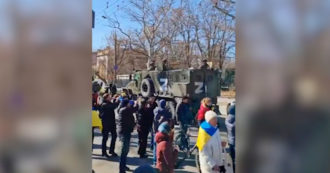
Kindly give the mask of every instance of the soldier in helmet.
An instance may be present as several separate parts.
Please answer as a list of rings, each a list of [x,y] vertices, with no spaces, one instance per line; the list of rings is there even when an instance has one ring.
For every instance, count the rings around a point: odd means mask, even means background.
[[[156,69],[155,62],[155,60],[150,60],[149,62],[148,60],[147,69],[147,70],[152,71]]]
[[[202,62],[201,66],[198,68],[203,69],[210,69],[209,65],[207,63],[207,59],[203,59]]]
[[[164,71],[168,70],[168,63],[167,58],[163,58],[162,61],[162,71]]]

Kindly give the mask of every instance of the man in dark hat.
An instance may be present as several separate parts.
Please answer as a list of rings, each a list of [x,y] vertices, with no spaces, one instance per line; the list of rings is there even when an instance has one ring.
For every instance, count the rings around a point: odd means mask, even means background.
[[[168,63],[167,58],[163,58],[162,61],[162,71],[167,71],[168,69]]]
[[[155,61],[154,60],[150,60],[149,62],[148,60],[147,69],[147,70],[152,71],[156,69]]]
[[[203,69],[210,69],[209,65],[207,63],[207,59],[203,59],[202,62],[201,66],[198,68]]]

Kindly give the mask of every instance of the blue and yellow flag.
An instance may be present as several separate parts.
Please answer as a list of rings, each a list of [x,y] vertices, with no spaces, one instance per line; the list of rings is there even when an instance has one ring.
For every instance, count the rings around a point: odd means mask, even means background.
[[[214,127],[207,122],[205,120],[200,126],[197,139],[197,143],[196,144],[199,150],[199,151],[203,151],[202,150],[204,146],[214,134],[216,132],[217,128]]]
[[[92,127],[98,127],[100,130],[101,132],[103,127],[102,126],[102,121],[99,116],[99,111],[93,110],[92,111]]]

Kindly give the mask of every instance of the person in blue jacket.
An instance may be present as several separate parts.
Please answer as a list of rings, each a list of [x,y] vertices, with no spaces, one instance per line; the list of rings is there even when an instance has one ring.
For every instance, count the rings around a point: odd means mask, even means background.
[[[154,137],[157,132],[158,132],[158,128],[160,124],[164,122],[168,122],[173,129],[172,125],[173,127],[172,115],[170,111],[166,107],[166,101],[163,99],[159,101],[159,105],[154,110],[154,116],[153,127],[153,131]],[[156,164],[156,143],[154,139],[153,148],[153,154],[154,158],[153,159],[153,163]]]

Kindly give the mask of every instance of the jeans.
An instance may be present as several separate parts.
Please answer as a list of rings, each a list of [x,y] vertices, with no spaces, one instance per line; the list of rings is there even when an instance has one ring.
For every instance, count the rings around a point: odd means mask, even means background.
[[[151,132],[151,141],[150,150],[153,150],[154,144],[154,133],[152,128],[150,132]]]
[[[148,138],[149,130],[148,128],[141,128],[138,132],[139,142],[139,146],[138,153],[140,156],[144,156],[146,153],[147,142]]]
[[[187,133],[188,127],[186,123],[184,123],[180,122],[180,128],[184,131],[185,135]]]
[[[232,159],[233,167],[233,172],[235,173],[235,145],[231,144],[229,144],[229,153]]]
[[[114,153],[116,139],[117,137],[116,129],[112,128],[114,129],[110,129],[110,131],[106,129],[103,129],[102,132],[102,137],[103,135],[102,142],[102,154],[106,154],[106,144],[109,136],[109,132],[111,132],[111,143],[109,152],[110,154]]]
[[[157,155],[156,157],[157,148],[157,144],[155,139],[154,138],[153,149],[153,164],[156,165],[157,161]]]
[[[130,144],[131,134],[123,134],[121,135],[120,136],[120,140],[122,144],[120,159],[120,163],[119,170],[120,168],[120,173],[125,173],[125,170],[127,157],[129,150]]]

